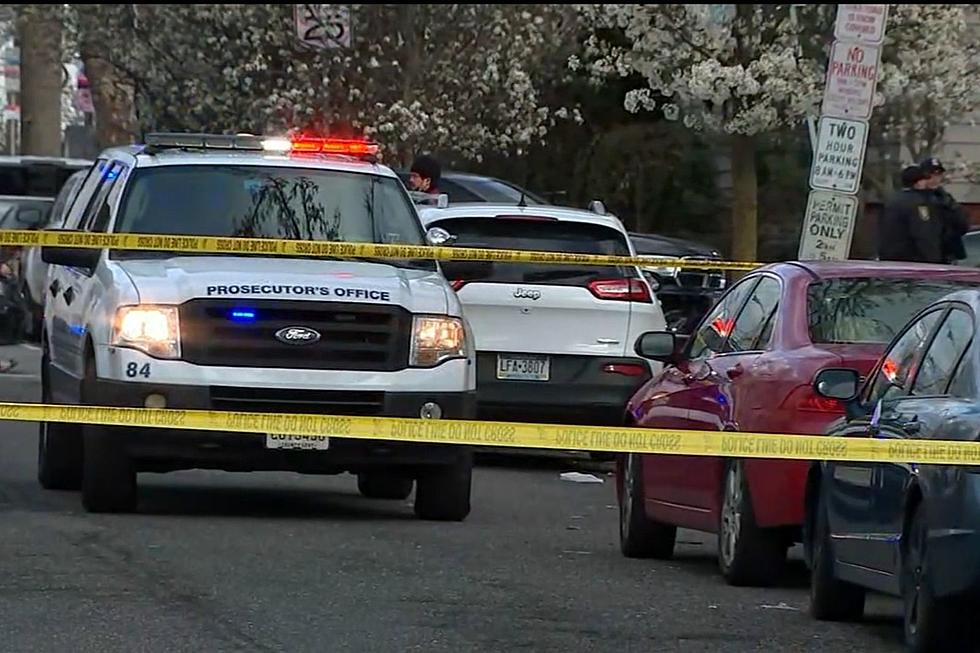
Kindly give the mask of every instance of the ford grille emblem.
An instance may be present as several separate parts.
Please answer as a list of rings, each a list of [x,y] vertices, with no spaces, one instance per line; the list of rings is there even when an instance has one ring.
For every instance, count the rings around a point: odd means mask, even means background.
[[[538,300],[541,296],[541,292],[537,290],[530,290],[522,288],[519,288],[514,291],[513,296],[518,299],[523,298],[534,300]]]
[[[315,343],[319,341],[321,337],[320,333],[310,328],[299,326],[292,326],[281,329],[275,333],[275,337],[280,341],[286,344],[295,345],[306,345]]]

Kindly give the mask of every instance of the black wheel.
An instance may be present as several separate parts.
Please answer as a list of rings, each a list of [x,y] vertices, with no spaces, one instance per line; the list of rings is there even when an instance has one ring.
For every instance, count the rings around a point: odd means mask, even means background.
[[[641,459],[639,454],[626,454],[622,472],[619,476],[621,498],[619,515],[620,533],[620,548],[623,555],[629,558],[645,558],[668,559],[673,555],[676,538],[676,526],[665,524],[652,520],[646,515],[642,474]]]
[[[124,446],[124,431],[106,427],[86,426],[84,430],[84,446],[82,492],[83,507],[89,512],[102,513],[134,512],[137,505],[137,476],[135,467]]]
[[[811,555],[810,613],[815,619],[823,621],[851,621],[861,619],[864,613],[866,593],[864,588],[836,579],[834,572],[834,559],[827,515],[827,508],[819,489],[810,530],[812,536],[809,544]]]
[[[903,548],[902,573],[902,588],[904,608],[904,630],[907,647],[912,653],[942,652],[955,650],[975,650],[975,646],[965,649],[964,645],[968,640],[970,622],[975,616],[967,610],[962,599],[953,598],[941,600],[934,596],[929,575],[928,538],[928,526],[925,512],[920,505],[913,509],[908,528],[906,544]]]
[[[417,480],[414,510],[417,517],[427,520],[444,521],[462,521],[468,516],[470,509],[473,457],[468,453],[464,459],[453,465],[434,469],[419,476]]]
[[[723,488],[722,507],[718,538],[718,558],[721,571],[727,582],[735,586],[771,586],[777,582],[785,565],[788,545],[784,536],[778,531],[758,527],[755,521],[749,491],[742,464],[736,460],[726,467]]]
[[[51,490],[77,490],[81,488],[83,447],[82,440],[82,429],[81,425],[53,422],[38,422],[38,451],[37,478],[43,488]],[[51,398],[47,352],[42,354],[41,370],[42,403],[50,404]]]
[[[358,473],[357,480],[358,491],[365,497],[375,499],[405,500],[411,493],[414,485],[414,479],[383,472]]]

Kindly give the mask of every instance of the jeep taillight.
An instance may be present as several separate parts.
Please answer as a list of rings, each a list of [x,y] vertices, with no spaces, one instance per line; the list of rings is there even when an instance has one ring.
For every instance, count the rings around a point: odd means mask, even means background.
[[[597,280],[588,284],[588,288],[596,298],[606,300],[633,301],[633,302],[652,303],[651,293],[645,281],[641,279],[629,279]]]

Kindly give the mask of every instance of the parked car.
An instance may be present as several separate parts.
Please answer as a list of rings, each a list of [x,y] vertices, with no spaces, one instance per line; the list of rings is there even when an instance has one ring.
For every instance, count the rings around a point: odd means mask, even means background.
[[[958,262],[958,265],[970,267],[980,267],[980,230],[975,229],[964,235],[963,240],[966,253],[966,259]]]
[[[720,270],[693,269],[669,266],[642,268],[645,273],[653,275],[660,287],[657,294],[663,306],[668,328],[683,334],[689,334],[708,310],[712,307],[724,290],[727,281],[725,273]],[[654,256],[684,260],[721,260],[722,256],[717,250],[707,245],[688,240],[651,234],[629,233],[638,255]]]
[[[92,161],[57,157],[15,156],[0,156],[0,229],[37,229],[48,223],[57,196],[70,177],[91,167]],[[33,321],[27,317],[33,314],[25,292],[23,247],[4,247],[2,253],[3,260],[12,270],[14,277],[4,279],[0,285],[0,305],[0,329],[7,341],[19,339],[25,325],[29,330]]]
[[[45,283],[48,266],[41,260],[41,247],[27,247],[21,251],[21,268],[19,278],[19,292],[23,298],[28,317],[26,329],[33,340],[39,340],[46,294]],[[61,228],[82,183],[89,171],[89,169],[76,171],[66,181],[47,214],[47,221],[41,228],[48,230]]]
[[[513,183],[492,177],[461,172],[449,171],[442,173],[438,186],[439,192],[447,194],[451,203],[487,203],[515,205],[521,203],[529,206],[551,204],[540,196]],[[409,172],[400,169],[397,173],[404,183],[408,184]]]
[[[642,332],[666,328],[663,313],[650,287],[637,267],[614,267],[488,262],[476,274],[462,270],[457,262],[444,262],[441,267],[458,295],[473,330],[477,355],[477,398],[479,418],[493,420],[618,425],[628,400],[638,386],[661,367],[635,355],[632,344]],[[456,246],[630,256],[634,251],[624,226],[615,216],[551,206],[520,207],[490,204],[462,204],[419,209],[425,228],[442,228],[451,234]]]
[[[812,464],[806,492],[806,553],[812,572],[811,611],[818,620],[858,619],[863,615],[866,591],[876,591],[903,597],[905,640],[914,652],[963,650],[980,604],[980,467],[921,465],[913,460],[887,463],[829,461]],[[815,392],[826,401],[846,402],[848,415],[827,430],[830,437],[975,441],[980,437],[980,347],[977,336],[980,290],[957,291],[925,308],[901,330],[861,389],[858,370],[824,369],[814,382]]]
[[[627,422],[641,427],[697,430],[821,434],[832,421],[844,415],[844,405],[813,393],[812,381],[822,368],[846,366],[868,374],[892,337],[915,312],[949,292],[967,287],[980,287],[980,271],[947,266],[851,261],[771,264],[753,272],[731,287],[688,340],[673,333],[646,333],[637,344],[637,353],[668,363],[663,372],[638,391],[629,404]],[[617,467],[622,552],[629,557],[671,557],[677,526],[718,534],[719,566],[728,583],[739,585],[769,585],[778,579],[789,545],[800,540],[808,462],[804,461],[628,454]]]

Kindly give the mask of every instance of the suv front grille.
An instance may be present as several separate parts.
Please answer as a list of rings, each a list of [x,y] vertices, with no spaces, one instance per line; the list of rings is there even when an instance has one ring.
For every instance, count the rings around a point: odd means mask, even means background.
[[[720,271],[699,269],[680,269],[676,277],[678,286],[685,288],[717,290],[723,289],[725,285],[725,277],[724,273]],[[695,261],[710,261],[711,259],[700,257],[687,256],[681,258],[682,260]]]
[[[384,410],[384,392],[288,389],[212,386],[210,390],[211,405],[214,410],[268,413],[292,413],[353,416],[369,416],[382,414]]]
[[[179,307],[182,359],[193,364],[213,366],[370,371],[396,371],[407,368],[412,325],[410,313],[397,306],[345,303],[277,300],[244,302],[240,300],[194,299]],[[289,327],[303,327],[320,333],[319,341],[308,344],[289,344],[279,340],[275,333]],[[244,304],[251,315],[247,322],[232,319],[232,311],[242,312]]]

